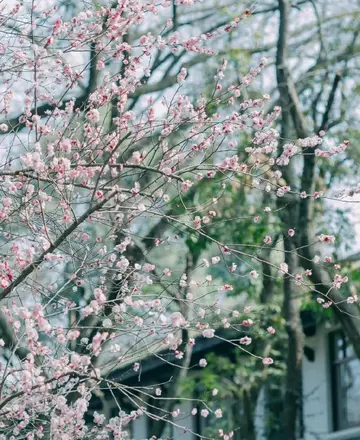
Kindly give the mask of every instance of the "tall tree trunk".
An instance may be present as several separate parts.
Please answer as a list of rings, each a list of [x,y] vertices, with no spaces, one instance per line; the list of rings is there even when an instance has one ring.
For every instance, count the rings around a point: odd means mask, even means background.
[[[290,276],[285,276],[284,281],[284,314],[286,322],[286,329],[288,336],[288,351],[286,364],[287,368],[285,382],[284,411],[284,437],[288,440],[295,440],[297,435],[297,424],[302,392],[301,385],[302,369],[303,347],[303,334],[300,316],[300,301],[296,286],[293,280]],[[298,267],[298,258],[296,254],[294,241],[289,237],[284,235],[285,261],[288,266],[290,274],[294,274]]]
[[[283,406],[283,435],[288,440],[295,440],[297,436],[297,424],[302,393],[301,385],[303,349],[303,333],[300,315],[300,301],[297,289],[292,276],[296,273],[299,266],[299,260],[297,252],[296,239],[288,235],[288,229],[297,228],[298,220],[298,204],[297,200],[290,202],[278,198],[278,206],[283,224],[283,235],[285,262],[288,267],[288,274],[284,275],[283,291],[284,289],[284,314],[288,339],[288,347],[286,363],[285,392]],[[287,67],[287,47],[289,10],[290,6],[288,0],[279,0],[279,31],[276,60],[276,67],[278,87],[282,109],[281,136],[284,144],[291,135],[291,121],[293,124],[294,100],[297,105],[297,95]],[[297,187],[295,178],[296,174],[293,169],[294,163],[290,162],[290,166],[284,167],[283,175],[288,185],[293,189]],[[296,130],[300,130],[303,125],[303,119],[296,120],[297,125]]]
[[[258,388],[253,388],[245,391],[243,397],[244,413],[245,417],[242,421],[241,428],[242,438],[249,440],[256,440],[256,435],[254,417],[256,409],[256,405],[259,392],[261,388],[257,387]]]
[[[158,407],[154,418],[150,420],[149,433],[149,437],[152,436],[159,438],[162,436],[167,423],[169,423],[169,416],[171,412],[181,401],[180,397],[181,397],[183,390],[183,382],[187,375],[191,363],[192,353],[192,345],[188,345],[189,335],[188,329],[184,328],[182,330],[182,342],[185,348],[184,356],[180,363],[175,367],[171,383],[167,390],[167,395],[170,399],[164,401],[163,405]],[[187,277],[187,285],[189,286],[191,280],[191,276],[197,264],[200,254],[195,255],[190,249],[187,255],[185,273]],[[179,304],[182,312],[187,321],[191,320],[192,309],[185,302]],[[185,298],[189,288],[185,287],[183,291],[183,296]],[[156,406],[157,402],[156,400],[154,406]]]

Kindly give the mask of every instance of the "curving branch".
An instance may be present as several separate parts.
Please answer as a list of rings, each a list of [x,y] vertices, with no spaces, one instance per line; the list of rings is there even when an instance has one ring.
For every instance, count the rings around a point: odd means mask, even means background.
[[[38,258],[38,259],[24,269],[18,277],[6,288],[0,293],[0,301],[10,294],[16,287],[26,280],[28,276],[32,274],[37,267],[39,267],[44,260],[47,255],[57,249],[76,229],[80,225],[93,213],[100,209],[119,192],[117,191],[113,191],[106,195],[102,201],[89,208],[86,212],[75,220]]]

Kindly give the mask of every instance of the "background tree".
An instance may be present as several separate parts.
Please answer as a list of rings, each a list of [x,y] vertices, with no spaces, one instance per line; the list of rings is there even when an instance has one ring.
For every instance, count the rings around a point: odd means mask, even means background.
[[[339,267],[330,267],[315,259],[315,242],[333,242],[333,231],[325,229],[325,222],[314,220],[315,209],[326,215],[333,210],[323,202],[331,199],[331,191],[342,176],[337,157],[342,164],[354,161],[340,137],[348,132],[343,128],[344,108],[347,109],[348,77],[356,61],[356,17],[351,7],[341,14],[302,0],[293,8],[286,0],[239,12],[238,4],[148,5],[146,1],[85,5],[65,2],[53,5],[26,1],[23,5],[4,5],[1,16],[3,38],[1,72],[3,77],[1,129],[4,133],[1,173],[3,249],[1,294],[5,309],[0,317],[4,362],[2,365],[1,429],[20,438],[41,433],[54,438],[93,437],[95,434],[123,438],[125,425],[144,412],[153,421],[152,432],[160,437],[166,422],[175,423],[178,403],[184,391],[183,379],[191,365],[192,338],[202,333],[204,337],[216,337],[218,328],[231,326],[240,334],[236,347],[243,351],[245,326],[236,326],[226,302],[233,294],[239,305],[262,303],[256,307],[252,319],[258,327],[254,331],[254,340],[271,324],[256,310],[267,311],[281,303],[277,290],[283,285],[283,309],[289,341],[283,419],[288,439],[294,438],[301,394],[300,380],[303,340],[299,309],[309,300],[309,292],[331,306],[356,348],[359,344],[356,306],[353,293],[342,286],[345,280]],[[175,379],[165,387],[163,399],[152,389],[129,389],[110,376],[120,365],[134,362],[133,369],[142,369],[139,360],[161,349],[170,350]],[[281,115],[259,91],[273,88],[275,83],[262,84],[256,79],[264,61],[248,72],[243,66],[250,55],[275,52],[278,98],[283,108],[279,135],[272,124]],[[102,400],[103,390],[130,400],[137,410],[129,414],[121,412],[106,425],[102,416],[89,417],[94,399]],[[254,435],[254,401],[267,379],[261,367],[255,372],[253,386],[241,387],[240,394],[248,414],[245,429],[249,438]],[[290,71],[287,48],[301,43],[294,59],[318,38],[319,55],[312,66]],[[270,347],[263,340],[252,346],[250,363],[271,364]],[[303,14],[310,6],[316,24],[289,29],[290,14]],[[336,19],[342,21],[341,38],[348,42],[346,50],[326,43]],[[337,150],[316,149],[321,140],[317,135],[326,128],[337,130],[333,136]],[[265,44],[268,27],[279,17],[279,38]],[[353,175],[343,195],[354,193]],[[230,369],[246,378],[236,361]],[[274,316],[281,341],[281,317]],[[333,76],[331,85],[324,92],[322,84]],[[194,96],[194,89],[202,88],[202,96]],[[318,198],[327,189],[329,198]],[[206,404],[201,395],[195,404]],[[228,54],[229,63],[220,60]]]

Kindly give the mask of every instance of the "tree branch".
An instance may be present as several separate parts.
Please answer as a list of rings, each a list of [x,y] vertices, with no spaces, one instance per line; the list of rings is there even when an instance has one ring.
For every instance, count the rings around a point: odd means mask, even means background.
[[[93,213],[100,209],[119,192],[117,191],[113,191],[106,196],[102,201],[95,205],[90,208],[67,228],[48,249],[43,252],[38,259],[31,264],[25,269],[21,273],[11,284],[0,293],[0,300],[4,299],[7,295],[11,293],[16,287],[26,280],[29,275],[42,263],[47,255],[57,249],[71,234],[81,224]]]
[[[330,92],[327,104],[323,116],[322,121],[318,130],[318,132],[327,129],[330,114],[335,98],[336,92],[341,80],[342,74],[339,72],[335,74],[335,76],[331,90]]]

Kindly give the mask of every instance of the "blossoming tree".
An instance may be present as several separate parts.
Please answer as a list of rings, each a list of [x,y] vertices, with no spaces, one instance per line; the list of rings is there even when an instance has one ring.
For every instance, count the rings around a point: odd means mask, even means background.
[[[290,186],[282,184],[282,170],[299,151],[310,148],[312,156],[326,156],[344,153],[347,141],[326,153],[320,147],[323,133],[278,148],[279,134],[273,125],[281,110],[263,111],[270,96],[265,95],[255,99],[242,99],[242,91],[253,82],[266,63],[265,59],[236,83],[227,83],[225,59],[216,71],[212,94],[207,98],[199,95],[196,100],[183,93],[188,71],[183,66],[176,77],[176,88],[159,103],[149,98],[138,113],[129,110],[131,99],[140,95],[144,79],[152,75],[150,67],[155,51],[177,54],[181,51],[211,56],[213,42],[224,33],[230,33],[250,14],[248,10],[206,35],[184,36],[177,32],[173,22],[165,18],[171,2],[125,0],[109,5],[88,7],[67,20],[61,18],[61,8],[35,0],[21,4],[1,4],[1,25],[4,37],[1,46],[1,165],[0,169],[2,252],[0,263],[1,336],[0,343],[0,431],[2,438],[21,439],[50,438],[55,440],[127,438],[129,423],[141,415],[180,426],[176,421],[181,394],[175,378],[172,394],[162,400],[162,386],[130,389],[111,374],[126,365],[138,371],[142,357],[164,350],[172,354],[174,360],[163,360],[174,365],[180,378],[191,366],[191,351],[197,337],[216,338],[219,327],[238,331],[239,338],[228,343],[251,355],[251,338],[248,331],[257,319],[249,306],[239,310],[228,310],[218,297],[232,290],[231,278],[242,277],[257,280],[263,259],[261,251],[280,245],[272,236],[271,224],[259,243],[249,248],[241,243],[224,243],[207,231],[222,226],[217,207],[227,186],[235,182],[249,187],[255,193],[268,194],[246,218],[256,224],[262,216],[272,217],[273,201],[279,198],[316,196],[295,192]],[[105,388],[116,399],[120,392],[137,408],[128,414],[120,408],[115,418],[97,412],[88,420],[92,399]],[[307,279],[312,270],[293,273],[285,260],[270,264],[279,278],[317,292]],[[188,237],[199,237],[217,250],[210,258],[203,258],[200,252],[187,252],[183,262],[173,256]],[[228,284],[216,285],[207,269],[223,264],[228,274]],[[193,405],[203,405],[200,415],[222,418],[221,407],[212,411],[199,396]],[[260,368],[268,368],[274,361],[267,353],[256,355]],[[141,29],[150,21],[158,23],[159,34],[142,34]],[[198,188],[206,186],[212,184],[212,197],[198,197]],[[167,266],[153,262],[152,253],[167,254]],[[236,147],[245,134],[253,140],[239,154]],[[330,306],[329,297],[319,290],[319,301]],[[318,242],[333,242],[334,236],[319,235]],[[272,326],[261,330],[270,338],[276,332]],[[178,7],[191,8],[193,2],[179,1]],[[335,274],[336,288],[347,280]],[[230,439],[234,433],[221,431],[218,436]],[[199,368],[206,368],[207,359],[200,359]],[[289,241],[296,233],[289,227]],[[137,33],[130,45],[128,35]],[[149,398],[157,403],[146,406]]]

